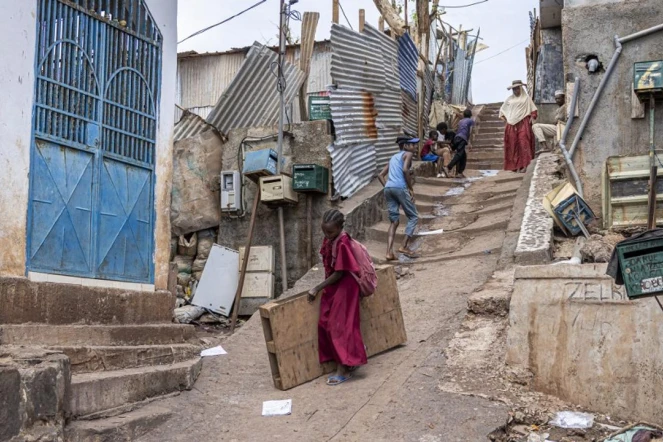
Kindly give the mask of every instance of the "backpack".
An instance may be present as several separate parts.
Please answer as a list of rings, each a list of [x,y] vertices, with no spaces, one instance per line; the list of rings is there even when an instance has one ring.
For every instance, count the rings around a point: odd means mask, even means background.
[[[371,258],[365,246],[359,242],[350,237],[347,233],[343,232],[339,236],[334,242],[332,246],[332,266],[335,265],[338,245],[337,243],[343,235],[347,235],[349,239],[350,247],[354,257],[358,264],[360,269],[358,273],[350,272],[353,277],[359,286],[362,297],[368,297],[375,293],[377,286],[377,276],[375,268]]]

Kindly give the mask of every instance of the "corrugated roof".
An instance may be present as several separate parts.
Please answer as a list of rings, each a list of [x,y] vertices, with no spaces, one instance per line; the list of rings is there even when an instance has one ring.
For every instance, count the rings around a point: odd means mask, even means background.
[[[375,103],[372,93],[363,90],[346,88],[331,91],[331,111],[336,133],[336,144],[340,146],[348,146],[358,144],[362,144],[373,143],[378,137],[378,132],[376,124],[377,112],[375,108]]]
[[[343,147],[331,144],[328,148],[332,161],[332,172],[335,191],[345,198],[349,197],[368,184],[369,184],[375,175],[376,170],[375,166],[376,160],[375,146],[370,144],[347,147]]]
[[[418,51],[412,39],[409,34],[405,33],[398,40],[398,64],[400,76],[400,87],[409,94],[413,100],[417,98],[417,84],[416,80],[417,76],[418,58]]]
[[[278,119],[279,95],[277,88],[277,79],[275,75],[278,55],[256,41],[250,50],[239,71],[231,83],[221,96],[206,121],[211,124],[224,134],[233,128],[271,125],[276,123]],[[290,103],[297,94],[304,80],[304,73],[297,67],[284,61],[282,69],[286,82],[285,98],[286,104]]]
[[[374,92],[379,92],[383,90],[385,83],[385,74],[379,47],[372,38],[333,23],[331,31],[331,42],[333,51],[331,73],[333,80],[339,88],[349,87]]]
[[[398,66],[398,43],[382,32],[366,23],[364,32],[366,35],[371,37],[375,44],[379,46],[380,53],[383,59],[382,66],[385,73],[385,87],[395,89],[400,88],[400,82]]]
[[[173,140],[175,142],[187,138],[192,137],[204,132],[213,129],[204,119],[193,113],[184,110],[183,116],[174,127]]]
[[[199,53],[195,51],[189,51],[181,52],[177,54],[178,60],[191,58],[206,57],[210,57],[222,55],[236,54],[241,53],[246,54],[250,50],[252,46],[247,46],[240,48],[233,48],[226,51],[211,52]],[[316,41],[314,44],[315,46],[328,44],[331,40],[325,39],[326,40]],[[292,45],[287,45],[285,50],[295,49],[299,49],[301,44],[294,44]],[[268,48],[278,53],[278,46],[272,46]]]

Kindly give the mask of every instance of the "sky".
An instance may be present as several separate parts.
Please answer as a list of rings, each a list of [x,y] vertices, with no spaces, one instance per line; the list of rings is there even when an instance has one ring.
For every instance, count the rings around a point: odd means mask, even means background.
[[[473,29],[472,35],[480,28],[481,41],[490,47],[476,55],[472,84],[472,97],[475,104],[502,102],[509,94],[506,88],[514,80],[526,80],[526,68],[525,49],[529,42],[529,12],[538,7],[539,0],[489,0],[484,3],[464,8],[447,8],[443,20],[457,29],[461,24],[463,29]],[[265,44],[278,45],[279,0],[268,0],[259,6],[228,22],[178,45],[178,52],[194,50],[200,53],[222,51],[251,45],[255,41]],[[178,0],[178,41],[199,30],[228,18],[258,2],[258,0]],[[329,38],[332,15],[332,0],[301,0],[292,7],[299,12],[316,11],[320,13],[316,39],[320,40]],[[377,26],[379,14],[372,0],[341,0],[341,5],[352,27],[357,30],[359,10],[364,8],[367,23]],[[465,6],[478,0],[440,0],[440,6]],[[291,21],[291,29],[294,36],[299,36],[300,31],[299,22]],[[347,26],[347,22],[341,13],[340,23]],[[409,8],[414,10],[414,1]]]

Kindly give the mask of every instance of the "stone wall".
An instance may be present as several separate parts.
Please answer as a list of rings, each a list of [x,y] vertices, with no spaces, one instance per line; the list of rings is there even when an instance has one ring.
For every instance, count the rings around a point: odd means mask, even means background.
[[[533,387],[537,390],[557,396],[572,403],[619,418],[663,424],[663,369],[660,362],[663,358],[663,316],[654,299],[627,300],[623,287],[614,286],[611,278],[605,275],[606,264],[568,265],[557,265],[522,267],[516,269],[514,289],[510,306],[510,328],[508,334],[506,364],[531,370],[534,375]]]
[[[631,96],[633,72],[633,64],[638,61],[660,60],[663,53],[663,33],[658,33],[624,44],[621,56],[583,135],[574,159],[584,185],[586,198],[597,214],[601,211],[601,177],[606,158],[617,155],[632,155],[643,154],[648,151],[649,124],[647,119],[631,119]],[[600,0],[567,0],[562,19],[564,52],[564,66],[567,78],[580,77],[582,83],[579,98],[579,115],[583,117],[604,73],[590,74],[583,63],[578,60],[594,53],[606,68],[615,51],[614,37],[628,35],[663,23],[663,3],[659,0],[618,1]],[[576,122],[571,130],[567,143],[569,147],[579,126]],[[656,121],[657,128],[663,124],[663,112],[658,111]],[[663,144],[663,132],[658,131],[655,142],[659,146]]]

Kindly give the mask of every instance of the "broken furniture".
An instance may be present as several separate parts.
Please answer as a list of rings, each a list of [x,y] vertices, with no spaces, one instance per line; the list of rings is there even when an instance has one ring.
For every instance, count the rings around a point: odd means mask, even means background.
[[[559,186],[545,196],[543,201],[543,205],[545,209],[553,219],[559,228],[567,235],[576,236],[583,232],[584,237],[589,237],[589,233],[586,226],[595,220],[595,216],[592,210],[576,191],[576,190],[569,182]]]
[[[274,301],[260,307],[260,314],[275,388],[286,390],[314,379],[334,369],[334,363],[320,364],[318,354],[318,322],[320,307],[320,295],[314,303],[309,303],[307,293],[302,293],[291,297]],[[361,299],[361,332],[369,357],[403,344],[407,341],[394,268],[390,266],[380,266],[376,269],[378,278],[377,290],[374,295]]]

